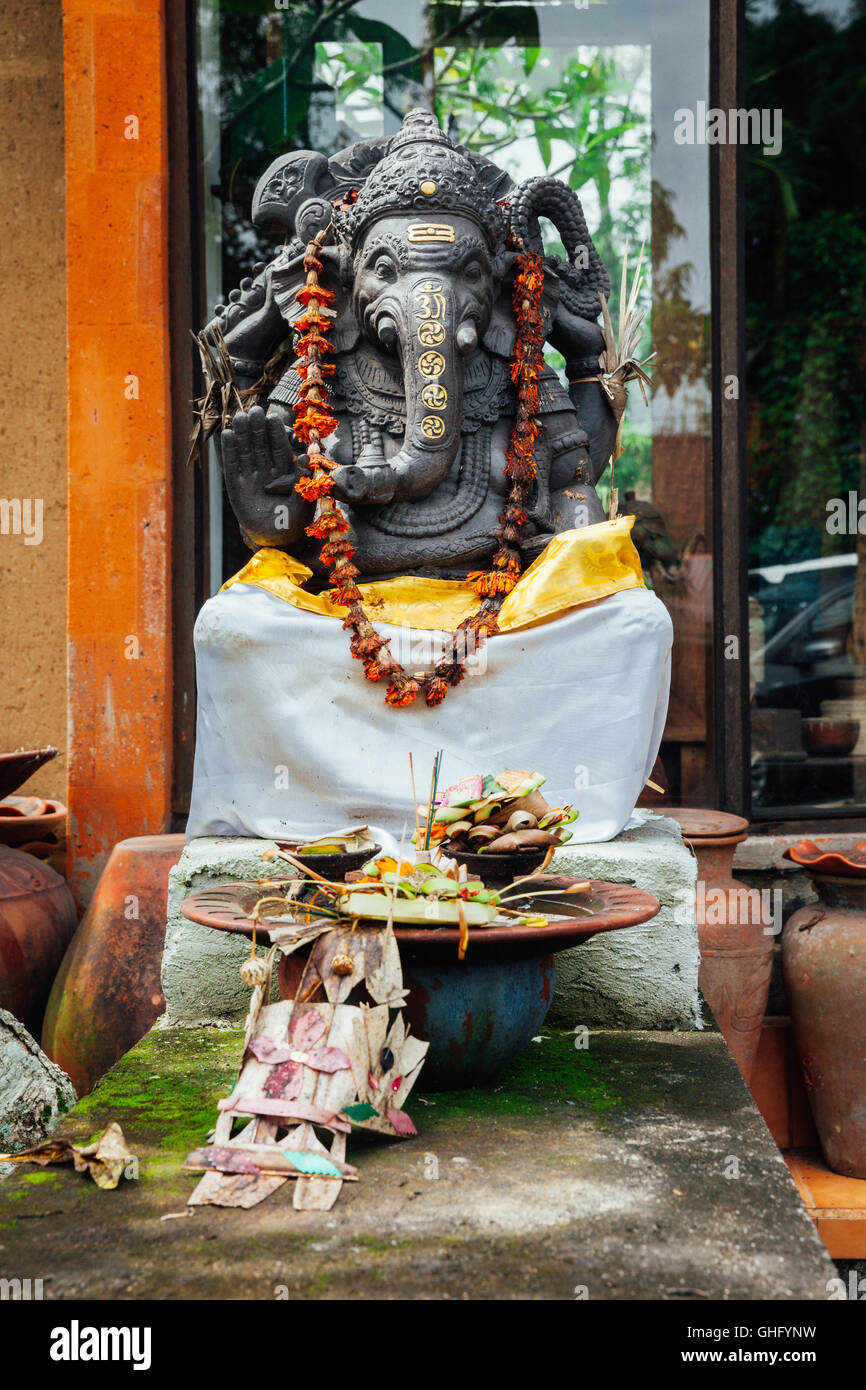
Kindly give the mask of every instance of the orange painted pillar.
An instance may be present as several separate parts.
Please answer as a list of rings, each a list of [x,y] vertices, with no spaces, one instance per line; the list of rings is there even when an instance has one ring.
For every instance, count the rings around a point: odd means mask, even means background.
[[[113,845],[126,836],[167,830],[170,811],[171,761],[170,537],[170,417],[167,258],[167,148],[163,3],[159,0],[64,0],[68,314],[68,653],[70,873],[73,890],[86,901]]]

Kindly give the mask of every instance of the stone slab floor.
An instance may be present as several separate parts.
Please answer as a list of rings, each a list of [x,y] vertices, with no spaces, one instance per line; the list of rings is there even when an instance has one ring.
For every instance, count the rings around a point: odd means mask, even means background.
[[[420,1137],[400,1142],[353,1134],[348,1155],[361,1171],[329,1213],[293,1211],[291,1182],[251,1211],[205,1208],[183,1215],[197,1176],[180,1168],[186,1153],[204,1141],[215,1120],[215,1101],[231,1088],[240,1040],[239,1031],[181,1028],[152,1031],[76,1108],[58,1131],[83,1143],[116,1117],[139,1159],[139,1176],[106,1193],[70,1168],[20,1168],[0,1183],[0,1274],[44,1279],[46,1299],[575,1299],[827,1299],[826,1284],[835,1274],[775,1147],[718,1034],[594,1031],[587,1049],[576,1049],[574,1035],[547,1031],[501,1077],[481,1090],[409,1097]]]

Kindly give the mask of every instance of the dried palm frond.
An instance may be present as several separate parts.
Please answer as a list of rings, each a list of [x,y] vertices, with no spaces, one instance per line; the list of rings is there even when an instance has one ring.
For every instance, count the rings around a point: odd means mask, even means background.
[[[197,457],[203,461],[206,444],[215,432],[230,426],[235,414],[244,407],[241,393],[236,383],[232,362],[220,328],[216,324],[208,334],[192,334],[199,350],[206,390],[204,395],[195,402],[195,424],[190,436],[187,464],[193,463]]]
[[[238,388],[231,358],[219,325],[214,325],[207,334],[191,335],[198,346],[206,387],[205,394],[194,403],[195,423],[189,439],[188,465],[194,462],[197,456],[202,462],[206,444],[216,432],[230,427],[236,412],[245,411],[268,395],[281,378],[293,357],[291,344],[281,346],[267,362],[260,378],[252,387]]]
[[[617,422],[617,431],[611,458],[610,515],[612,519],[616,517],[618,509],[618,495],[614,483],[614,469],[616,461],[624,451],[622,437],[624,414],[627,401],[627,382],[637,379],[645,405],[647,401],[646,387],[653,385],[645,366],[655,354],[641,360],[636,356],[646,311],[637,309],[637,302],[643,280],[642,267],[645,243],[642,243],[630,288],[628,284],[628,242],[626,242],[623,261],[619,305],[619,341],[616,336],[605,296],[599,291],[602,310],[604,348],[601,354],[601,385],[609,399]]]

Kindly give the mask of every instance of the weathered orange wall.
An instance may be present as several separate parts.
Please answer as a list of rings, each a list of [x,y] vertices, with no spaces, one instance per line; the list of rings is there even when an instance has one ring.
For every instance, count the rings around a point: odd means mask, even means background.
[[[67,199],[68,445],[68,652],[70,867],[72,887],[85,901],[113,845],[126,836],[164,831],[169,818],[171,758],[170,547],[170,428],[167,263],[167,156],[163,7],[159,0],[64,0]],[[138,117],[138,139],[125,138],[129,117]]]
[[[26,793],[63,800],[65,792],[66,708],[64,657],[66,634],[66,426],[64,404],[66,385],[65,326],[64,124],[61,0],[1,0],[0,15],[0,198],[1,207],[0,274],[6,328],[0,340],[0,380],[3,392],[0,420],[0,499],[34,499],[43,505],[42,544],[26,544],[22,535],[0,533],[0,652],[3,656],[0,689],[0,752],[52,744],[60,749],[60,757],[46,764],[26,785]]]

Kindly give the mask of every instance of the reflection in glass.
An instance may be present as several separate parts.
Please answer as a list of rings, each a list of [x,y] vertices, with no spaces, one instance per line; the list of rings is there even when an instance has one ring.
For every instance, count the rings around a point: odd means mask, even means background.
[[[866,244],[862,200],[864,94],[861,63],[866,39],[866,5],[832,0],[748,0],[748,105],[781,109],[783,117],[783,148],[773,157],[751,148],[746,156],[746,211],[749,395],[749,528],[753,793],[755,809],[766,814],[796,814],[799,808],[838,811],[866,803],[866,516],[860,521],[860,498],[866,499],[866,436],[863,431],[866,384]]]

